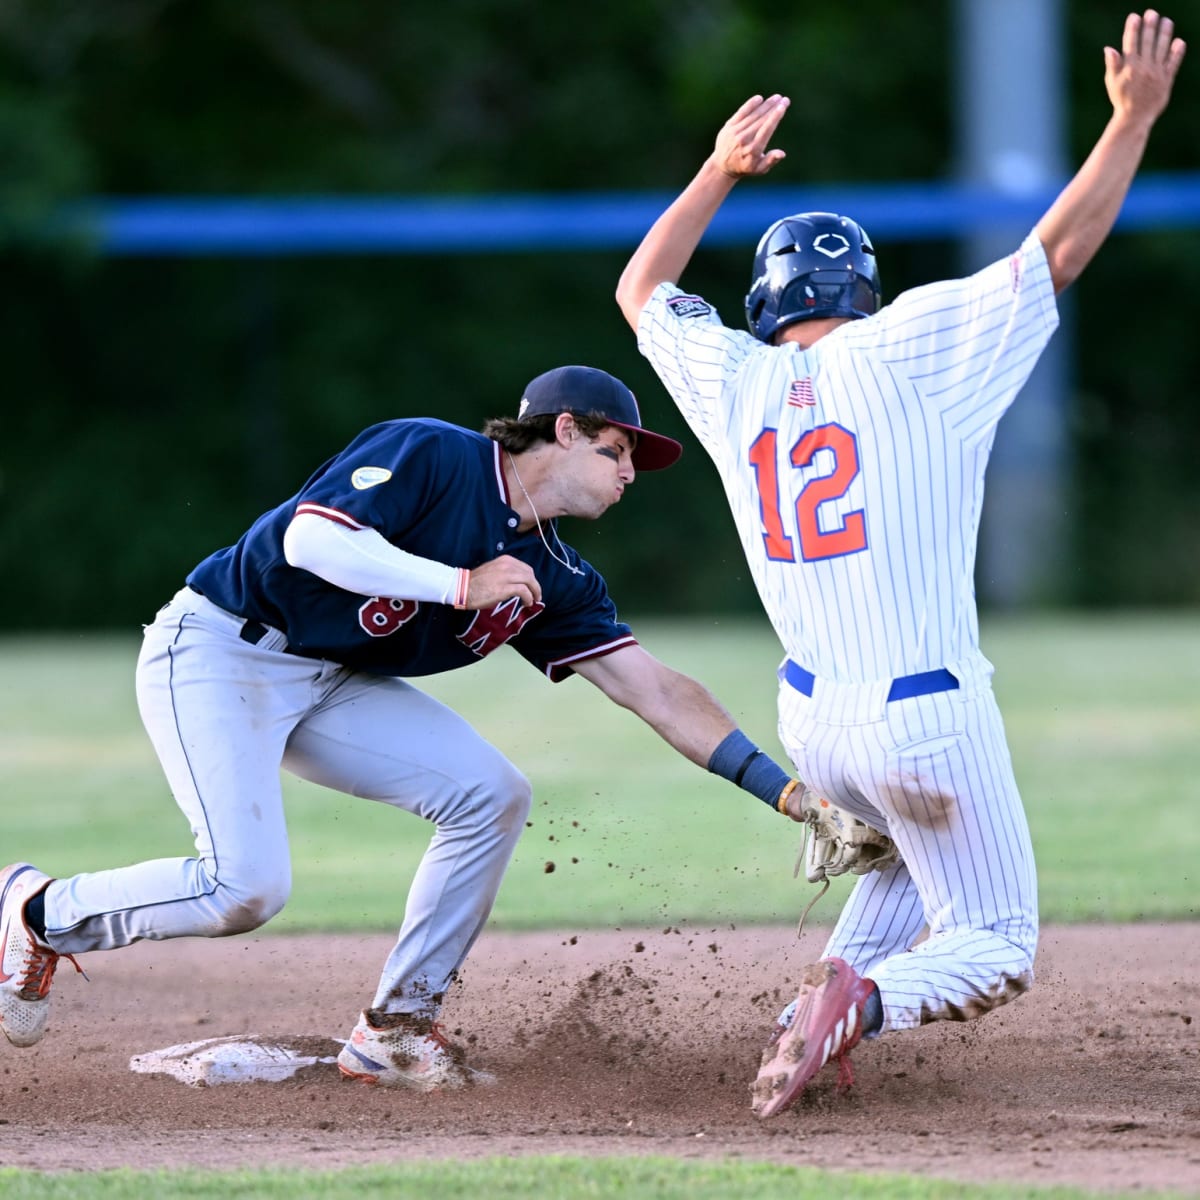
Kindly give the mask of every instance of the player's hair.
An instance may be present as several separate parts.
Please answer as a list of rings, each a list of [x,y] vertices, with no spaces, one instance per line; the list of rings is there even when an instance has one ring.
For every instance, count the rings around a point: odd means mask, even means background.
[[[510,455],[524,452],[540,442],[553,442],[555,438],[555,423],[559,414],[549,413],[535,416],[522,420],[512,417],[500,417],[488,419],[482,430],[484,435],[499,443]],[[611,423],[607,416],[596,411],[585,413],[571,412],[576,425],[586,438],[594,438]]]

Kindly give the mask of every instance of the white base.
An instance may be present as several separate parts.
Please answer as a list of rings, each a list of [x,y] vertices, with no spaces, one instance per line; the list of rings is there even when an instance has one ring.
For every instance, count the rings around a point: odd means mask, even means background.
[[[130,1070],[137,1073],[166,1074],[190,1086],[198,1087],[232,1083],[261,1082],[277,1082],[291,1079],[301,1070],[334,1064],[342,1043],[333,1039],[302,1038],[292,1039],[268,1039],[250,1033],[209,1039],[169,1047],[136,1055],[130,1061]]]

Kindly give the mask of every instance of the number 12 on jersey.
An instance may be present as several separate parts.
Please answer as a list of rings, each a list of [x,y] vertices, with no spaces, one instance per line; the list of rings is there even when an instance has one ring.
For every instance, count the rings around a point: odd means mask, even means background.
[[[857,552],[867,548],[865,518],[862,509],[844,514],[838,527],[822,530],[818,521],[818,510],[823,503],[843,498],[860,469],[856,436],[839,424],[829,423],[809,430],[792,447],[787,458],[795,469],[807,468],[821,449],[832,454],[833,471],[809,480],[801,489],[795,503],[796,526],[803,561],[814,561]],[[768,558],[777,561],[795,561],[794,542],[785,530],[780,505],[780,483],[777,471],[777,429],[765,428],[752,444],[747,458],[754,469],[759,498],[764,542]]]

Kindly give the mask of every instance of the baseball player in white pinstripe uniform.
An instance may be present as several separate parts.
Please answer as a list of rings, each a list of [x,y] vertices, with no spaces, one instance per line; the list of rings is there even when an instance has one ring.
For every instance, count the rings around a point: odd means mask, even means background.
[[[1014,254],[968,278],[920,286],[882,307],[874,250],[860,225],[834,213],[788,216],[767,230],[759,245],[746,307],[751,333],[728,328],[707,301],[676,286],[705,229],[739,178],[766,174],[785,154],[768,143],[790,104],[786,96],[752,97],[724,124],[701,171],[649,231],[623,272],[616,297],[645,354],[719,470],[758,592],[785,651],[779,686],[780,734],[801,779],[831,802],[893,838],[902,861],[861,876],[819,961],[803,971],[798,997],[777,1022],[752,1089],[753,1109],[764,1118],[784,1110],[831,1059],[849,1079],[847,1053],[860,1039],[937,1020],[975,1018],[1029,989],[1038,928],[1035,869],[1029,833],[991,685],[992,666],[979,650],[973,575],[985,471],[998,421],[1021,389],[1058,323],[1055,297],[1078,276],[1111,230],[1185,53],[1171,21],[1151,11],[1126,18],[1121,48],[1103,52],[1113,115],[1086,162]]]

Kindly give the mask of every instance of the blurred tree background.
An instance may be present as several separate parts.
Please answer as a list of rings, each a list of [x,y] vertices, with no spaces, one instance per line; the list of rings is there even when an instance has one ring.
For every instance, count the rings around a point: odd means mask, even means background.
[[[582,10],[521,0],[445,0],[433,6],[300,0],[3,0],[0,5],[0,327],[4,424],[0,447],[0,629],[130,627],[150,618],[200,557],[232,540],[363,425],[392,416],[435,414],[471,427],[515,408],[524,382],[549,366],[578,361],[608,368],[635,388],[647,422],[685,441],[685,463],[665,477],[647,477],[599,524],[564,523],[564,535],[604,571],[624,612],[758,610],[715,473],[638,352],[611,296],[628,250],[498,254],[481,226],[474,253],[240,258],[114,258],[38,236],[59,205],[88,196],[466,195],[620,189],[676,191],[693,174],[725,116],[751,92],[787,91],[794,103],[777,141],[790,155],[775,177],[796,184],[937,180],[953,174],[952,0],[929,0],[918,10],[886,0],[786,9],[760,0],[620,0]],[[1192,465],[1200,420],[1192,395],[1200,341],[1188,328],[1200,275],[1200,229],[1115,235],[1075,289],[1072,415],[1075,486],[1064,594],[1075,605],[1194,604],[1200,597],[1200,478]],[[1094,0],[1066,0],[1071,162],[1080,162],[1107,119],[1101,47],[1118,42],[1126,7]],[[1187,62],[1142,170],[1195,170],[1200,63]],[[739,324],[753,247],[702,251],[686,280]],[[886,294],[960,270],[950,240],[880,245]],[[1171,14],[1200,47],[1200,4],[1185,0]]]

